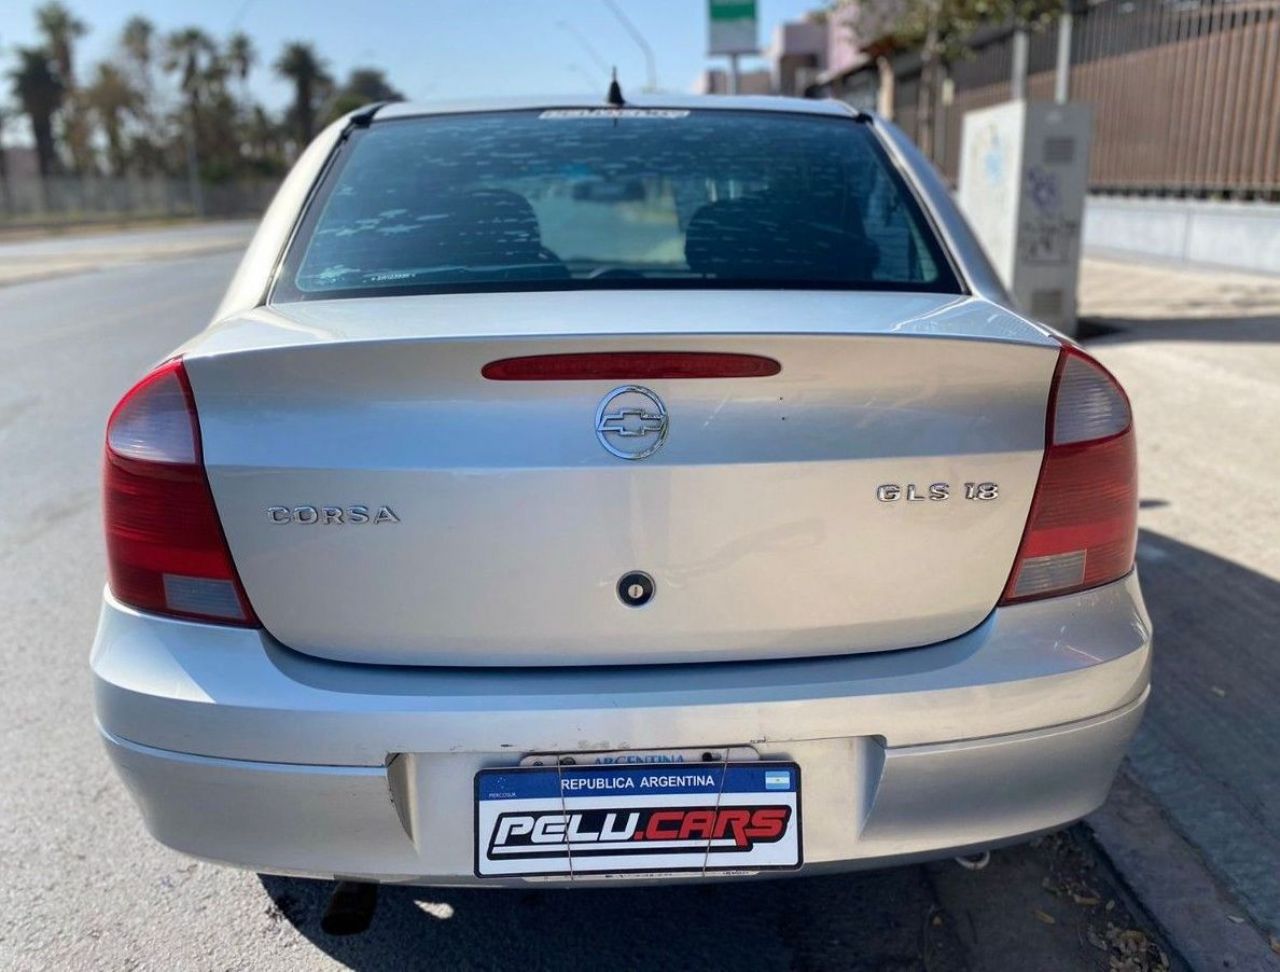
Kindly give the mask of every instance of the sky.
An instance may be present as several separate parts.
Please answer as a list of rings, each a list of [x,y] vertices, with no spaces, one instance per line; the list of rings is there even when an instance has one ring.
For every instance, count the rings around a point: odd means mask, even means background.
[[[77,76],[86,79],[94,62],[111,55],[125,19],[137,13],[149,18],[162,33],[193,24],[220,38],[237,29],[248,33],[258,48],[260,61],[249,82],[257,98],[274,110],[283,107],[291,97],[288,85],[276,78],[269,67],[286,41],[311,41],[337,79],[356,65],[383,68],[392,84],[413,100],[531,94],[605,93],[608,66],[616,64],[624,90],[645,84],[645,60],[640,48],[602,0],[224,0],[63,0],[91,29],[77,50]],[[653,48],[660,88],[686,92],[710,62],[706,55],[706,0],[615,0]],[[36,43],[32,1],[0,0],[0,75],[7,74],[14,46]],[[767,44],[775,25],[823,5],[823,0],[758,0],[761,46]]]

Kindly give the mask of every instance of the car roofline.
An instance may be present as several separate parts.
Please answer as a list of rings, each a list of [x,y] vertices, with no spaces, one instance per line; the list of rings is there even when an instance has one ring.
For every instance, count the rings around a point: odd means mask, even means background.
[[[863,113],[843,102],[832,99],[812,99],[772,96],[739,96],[660,94],[643,94],[629,97],[623,109],[702,110],[756,111],[853,118],[865,117]],[[582,94],[561,96],[538,96],[456,100],[432,102],[396,102],[379,106],[374,120],[381,121],[434,115],[536,110],[585,109],[615,110],[601,99]]]

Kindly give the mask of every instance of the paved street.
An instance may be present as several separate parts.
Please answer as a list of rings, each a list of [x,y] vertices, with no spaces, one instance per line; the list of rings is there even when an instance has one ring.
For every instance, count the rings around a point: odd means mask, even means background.
[[[155,259],[226,252],[244,248],[257,221],[228,220],[219,222],[138,229],[126,232],[106,233],[89,229],[70,229],[51,235],[35,238],[21,232],[0,234],[0,285],[62,276]]]
[[[1131,751],[1131,771],[1263,930],[1280,940],[1280,640],[1280,496],[1274,487],[1280,460],[1280,279],[1220,272],[1201,273],[1114,262],[1085,261],[1083,310],[1113,330],[1090,341],[1091,350],[1120,377],[1133,400],[1141,453],[1140,571],[1156,632],[1155,688],[1147,717]]]
[[[1153,919],[1128,896],[1081,826],[1032,846],[998,852],[987,870],[973,874],[949,863],[850,876],[762,884],[580,893],[390,889],[367,936],[335,940],[319,932],[323,885],[238,872],[185,859],[152,843],[95,741],[86,661],[103,573],[97,489],[101,430],[110,404],[143,369],[203,324],[236,261],[229,252],[121,265],[0,288],[0,666],[6,699],[0,710],[0,755],[7,774],[0,796],[0,968],[626,967],[630,968],[1107,969],[1132,951],[1130,969],[1159,968]],[[1161,647],[1156,700],[1135,754],[1132,776],[1154,791],[1177,831],[1191,838],[1225,889],[1259,925],[1275,932],[1280,914],[1276,766],[1280,552],[1276,550],[1275,425],[1280,413],[1280,319],[1182,321],[1178,305],[1157,321],[1130,322],[1092,345],[1133,393],[1144,455],[1142,569]],[[1131,302],[1134,274],[1110,264],[1089,268],[1090,312],[1116,318],[1151,316]],[[1205,919],[1257,935],[1215,905]],[[1147,284],[1156,297],[1171,290],[1158,276]],[[1264,300],[1246,313],[1271,315]]]

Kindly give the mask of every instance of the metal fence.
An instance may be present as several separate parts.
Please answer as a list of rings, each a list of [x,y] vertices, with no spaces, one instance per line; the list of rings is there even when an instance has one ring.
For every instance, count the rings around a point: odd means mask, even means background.
[[[222,217],[258,215],[265,209],[279,183],[269,180],[249,180],[226,183],[197,185],[186,179],[162,178],[120,178],[56,176],[44,179],[36,177],[10,178],[0,182],[0,228],[13,227],[191,217],[195,216]]]
[[[1074,20],[1071,48],[1070,98],[1091,103],[1096,111],[1090,182],[1093,191],[1280,199],[1280,0],[1092,0]],[[994,31],[974,44],[974,57],[950,65],[935,116],[935,160],[952,181],[957,174],[963,113],[1010,99],[1013,38],[1008,30]],[[1028,98],[1052,99],[1058,27],[1054,24],[1030,36]],[[919,141],[919,57],[902,56],[895,62],[894,119]]]

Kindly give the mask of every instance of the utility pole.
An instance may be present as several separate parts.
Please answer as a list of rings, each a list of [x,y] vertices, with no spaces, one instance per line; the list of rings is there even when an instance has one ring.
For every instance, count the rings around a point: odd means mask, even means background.
[[[894,120],[895,90],[896,77],[893,68],[892,63],[888,57],[881,55],[876,58],[876,65],[878,77],[877,96],[877,113],[890,122]]]
[[[918,131],[918,144],[925,156],[931,160],[936,158],[937,103],[939,98],[938,65],[941,58],[941,40],[942,0],[929,0],[927,7],[927,25],[922,57],[921,71],[917,103],[919,112]]]
[[[1073,17],[1069,9],[1065,9],[1060,16],[1055,74],[1054,101],[1059,104],[1065,104],[1070,98],[1070,82]]]
[[[651,47],[643,35],[617,5],[616,0],[604,0],[604,2],[642,51],[646,61],[647,85],[643,90],[647,92],[654,92],[658,89],[655,57]]]
[[[1025,26],[1020,25],[1015,29],[1012,39],[1011,99],[1015,101],[1025,100],[1027,96],[1028,50],[1029,43],[1028,34]]]
[[[739,94],[740,81],[739,54],[735,53],[728,54],[729,61],[728,94],[735,95]]]
[[[188,117],[189,121],[186,142],[186,149],[189,185],[194,214],[199,218],[203,218],[205,214],[201,182],[199,176],[199,165],[196,141],[197,132],[194,108],[189,108]]]

